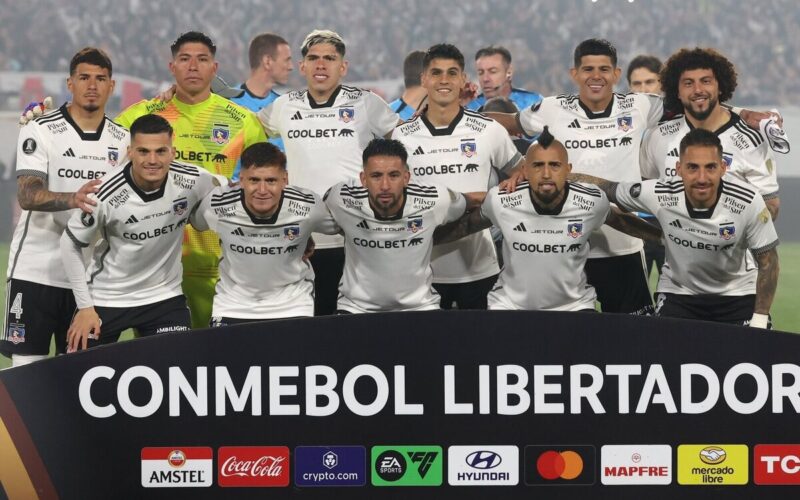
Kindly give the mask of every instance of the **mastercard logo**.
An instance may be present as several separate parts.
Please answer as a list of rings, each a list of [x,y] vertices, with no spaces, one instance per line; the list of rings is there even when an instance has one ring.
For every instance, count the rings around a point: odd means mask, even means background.
[[[565,447],[557,447],[552,446],[526,446],[526,484],[594,484],[595,452],[593,446],[576,445]]]
[[[539,473],[543,478],[550,480],[560,479],[571,480],[579,476],[583,470],[584,466],[583,460],[579,454],[570,450],[559,452],[550,450],[541,454],[537,460],[536,466]]]

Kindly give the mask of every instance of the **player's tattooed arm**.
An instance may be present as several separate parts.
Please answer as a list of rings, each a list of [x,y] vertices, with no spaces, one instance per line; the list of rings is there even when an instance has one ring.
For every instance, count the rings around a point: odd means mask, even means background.
[[[611,203],[617,203],[616,194],[617,187],[619,183],[586,174],[570,173],[568,176],[568,180],[582,183],[594,184],[604,192]]]
[[[777,219],[780,207],[780,200],[777,196],[773,198],[767,199],[764,200],[767,207],[771,215],[772,220],[774,223]]]
[[[491,221],[481,215],[481,211],[478,209],[468,211],[458,219],[449,223],[437,227],[434,233],[434,245],[455,241],[469,235],[491,227]]]
[[[645,240],[658,242],[662,240],[663,233],[661,229],[630,213],[624,212],[615,206],[612,206],[606,221],[609,226],[631,236]]]
[[[96,205],[96,201],[92,200],[89,195],[98,191],[97,186],[102,182],[98,179],[91,180],[74,193],[61,193],[48,191],[44,178],[34,176],[19,176],[18,181],[18,199],[21,209],[28,210],[50,212],[62,211],[77,208],[85,212],[91,212],[92,206]]]
[[[779,260],[776,247],[768,251],[759,253],[755,255],[758,266],[756,289],[756,295],[754,311],[757,314],[768,314],[776,292],[779,272]]]

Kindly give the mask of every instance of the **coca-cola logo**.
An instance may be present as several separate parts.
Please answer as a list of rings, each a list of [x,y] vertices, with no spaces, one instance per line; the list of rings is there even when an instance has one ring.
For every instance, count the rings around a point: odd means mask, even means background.
[[[286,458],[282,456],[262,456],[255,460],[241,460],[235,455],[226,459],[221,468],[220,473],[223,477],[238,476],[265,477],[264,476],[274,477],[281,476],[283,469],[282,464]]]
[[[218,485],[224,487],[265,487],[288,486],[290,478],[289,448],[281,446],[244,446],[240,447],[221,447],[218,451]]]

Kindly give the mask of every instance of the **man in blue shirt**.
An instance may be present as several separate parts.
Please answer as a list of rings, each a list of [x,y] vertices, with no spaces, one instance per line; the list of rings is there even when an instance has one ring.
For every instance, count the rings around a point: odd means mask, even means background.
[[[522,89],[513,87],[512,83],[513,73],[512,58],[509,50],[501,46],[488,46],[477,51],[475,58],[478,78],[482,93],[465,107],[471,110],[479,110],[488,99],[499,96],[508,98],[521,110],[528,108],[542,99],[540,94]]]
[[[404,60],[404,81],[405,89],[401,97],[389,103],[390,108],[399,115],[401,120],[405,121],[411,118],[421,102],[427,94],[426,90],[421,85],[421,76],[423,69],[423,60],[426,52],[416,50],[409,53]]]

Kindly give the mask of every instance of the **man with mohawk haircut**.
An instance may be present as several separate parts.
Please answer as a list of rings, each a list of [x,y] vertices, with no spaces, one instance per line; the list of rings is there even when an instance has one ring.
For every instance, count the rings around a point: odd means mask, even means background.
[[[588,239],[592,232],[605,223],[632,236],[651,239],[660,239],[660,230],[635,217],[621,215],[611,209],[607,196],[594,185],[566,181],[572,169],[566,149],[545,126],[537,141],[529,149],[523,163],[524,180],[513,193],[495,186],[488,192],[479,212],[474,212],[459,224],[440,230],[438,239],[449,239],[493,225],[503,232],[503,257],[505,265],[495,286],[488,296],[488,307],[492,310],[534,310],[595,311],[595,288],[588,284],[584,269],[589,253]]]

